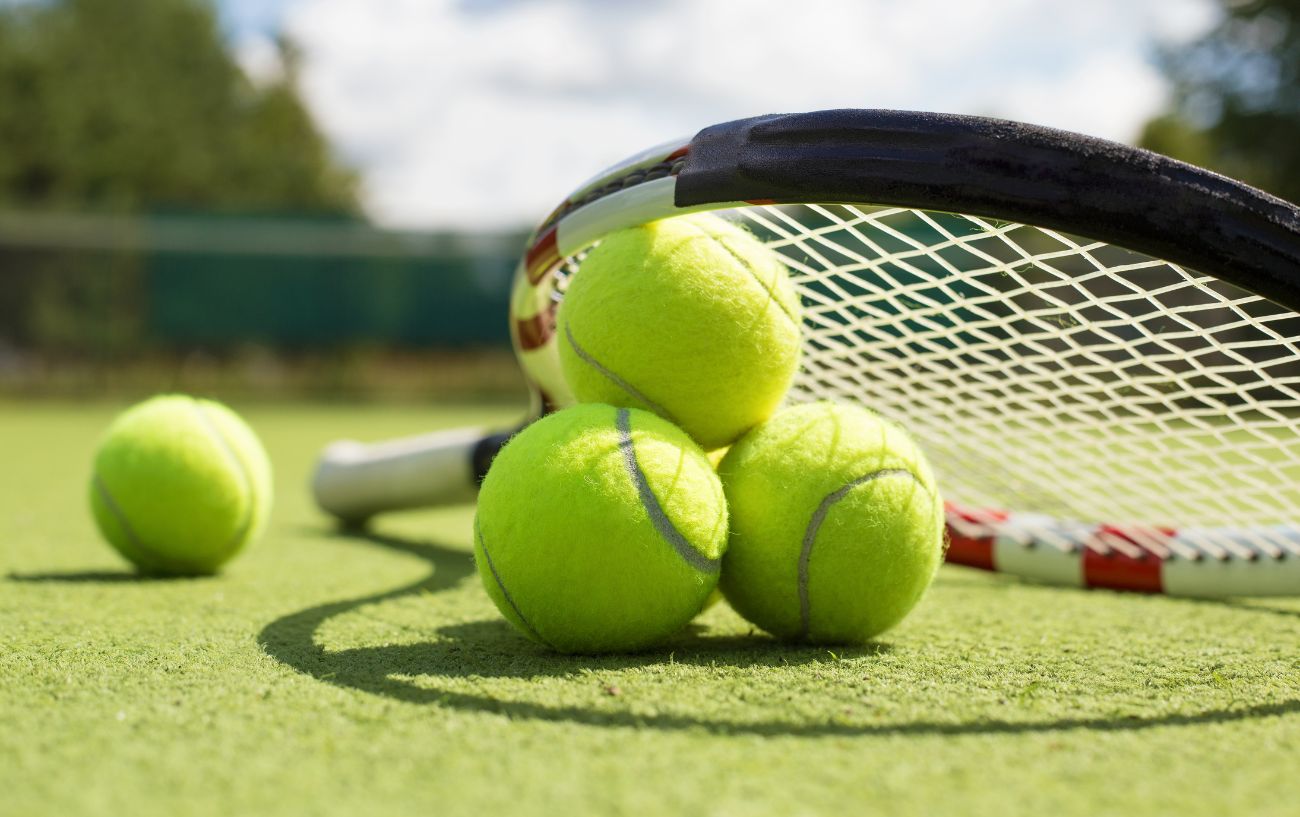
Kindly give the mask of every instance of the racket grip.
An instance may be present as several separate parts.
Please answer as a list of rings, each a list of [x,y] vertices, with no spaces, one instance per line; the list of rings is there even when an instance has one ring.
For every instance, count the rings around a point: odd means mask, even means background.
[[[312,480],[313,494],[319,508],[345,522],[360,522],[382,512],[455,504],[474,500],[477,488],[491,461],[510,434],[489,434],[478,428],[462,428],[371,444],[345,440],[332,443],[323,450]]]

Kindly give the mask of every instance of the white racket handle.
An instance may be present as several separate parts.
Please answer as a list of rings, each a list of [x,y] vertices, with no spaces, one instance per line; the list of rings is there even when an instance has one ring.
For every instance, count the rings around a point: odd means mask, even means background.
[[[313,494],[319,507],[342,520],[357,522],[383,512],[468,502],[474,499],[481,474],[506,435],[491,435],[481,428],[461,428],[371,444],[346,440],[333,443],[323,451],[312,481]]]

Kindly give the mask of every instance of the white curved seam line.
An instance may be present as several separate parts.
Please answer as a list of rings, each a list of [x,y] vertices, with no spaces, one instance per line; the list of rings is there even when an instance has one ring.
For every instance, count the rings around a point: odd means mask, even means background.
[[[736,260],[748,273],[753,280],[767,295],[770,301],[775,302],[779,309],[793,325],[797,329],[801,326],[801,322],[789,309],[786,305],[777,295],[774,288],[768,286],[760,277],[754,266],[750,264],[748,260],[733,250],[723,241],[715,237],[710,236],[719,246]]]
[[[800,628],[797,639],[807,639],[810,629],[809,567],[811,553],[817,534],[831,507],[856,487],[879,478],[894,476],[906,476],[914,481],[929,493],[929,490],[913,472],[902,468],[891,468],[869,473],[850,482],[825,497],[814,512],[804,536],[798,564],[798,588],[800,612]]]
[[[783,315],[798,329],[802,322],[792,315],[783,301],[776,297],[776,291],[766,284],[754,269],[754,265],[749,263],[749,259],[728,247],[727,243],[698,224],[689,224],[711,239],[729,255],[749,273],[749,277],[753,279],[755,284],[767,294],[768,301],[774,301]],[[776,250],[771,250],[772,254],[776,254]]]
[[[247,512],[228,544],[232,545],[241,541],[247,533],[252,524],[258,499],[253,488],[251,476],[231,445],[200,403],[195,399],[192,404],[201,422],[232,464],[242,484],[248,500]]]
[[[474,531],[476,539],[484,555],[484,559],[493,578],[502,595],[519,620],[536,640],[555,649],[548,640],[541,636],[532,623],[525,617],[504,583],[493,562],[478,522],[477,517],[474,522]]]
[[[622,408],[617,411],[616,423],[619,435],[619,447],[624,459],[625,466],[636,487],[642,505],[659,535],[669,543],[686,562],[697,569],[707,573],[717,573],[720,569],[720,559],[712,559],[699,552],[676,528],[663,509],[650,487],[644,473],[639,466],[631,433],[630,409]]]
[[[115,518],[127,537],[138,552],[146,556],[152,555],[150,550],[144,545],[130,524],[128,519],[123,511],[107,488],[97,471],[93,476],[93,483],[103,502]]]
[[[618,375],[604,366],[582,347],[575,339],[567,321],[565,327],[565,336],[576,354],[585,362],[634,398],[642,402],[658,415],[677,422],[664,407],[652,400]]]

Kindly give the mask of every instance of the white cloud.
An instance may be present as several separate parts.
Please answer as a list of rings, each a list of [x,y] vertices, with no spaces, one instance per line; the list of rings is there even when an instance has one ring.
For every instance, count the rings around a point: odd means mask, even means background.
[[[1164,102],[1167,92],[1165,81],[1136,55],[1102,55],[1095,57],[1088,57],[1068,66],[1048,82],[1032,76],[1013,76],[998,89],[997,97],[989,103],[988,113],[1006,118],[1033,122],[1123,141],[1131,140],[1141,126]]]
[[[648,146],[719,121],[761,113],[834,107],[888,107],[993,114],[1128,140],[1162,101],[1167,88],[1148,58],[1152,40],[1192,38],[1214,19],[1208,0],[1102,0],[1073,4],[1010,0],[965,3],[946,0],[642,0],[297,0],[287,13],[286,32],[305,49],[304,90],[323,127],[365,175],[367,205],[377,220],[394,226],[488,228],[530,224],[598,168]]]
[[[261,33],[252,33],[240,38],[234,43],[233,50],[236,61],[247,77],[254,83],[260,85],[268,85],[281,79],[284,75],[284,65],[279,49],[271,37]]]

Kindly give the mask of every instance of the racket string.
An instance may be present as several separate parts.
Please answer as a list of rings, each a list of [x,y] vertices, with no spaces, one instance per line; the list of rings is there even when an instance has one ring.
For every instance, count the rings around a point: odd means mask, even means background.
[[[735,212],[786,260],[805,303],[805,363],[795,385],[797,399],[852,399],[902,422],[922,439],[949,497],[963,506],[1013,508],[1086,523],[1116,520],[1144,527],[1097,540],[1090,547],[1181,557],[1293,553],[1295,539],[1261,532],[1253,543],[1204,531],[1192,544],[1150,531],[1164,526],[1231,527],[1276,525],[1300,519],[1300,315],[1220,280],[1110,245],[1029,226],[947,213],[837,205],[751,206]]]

